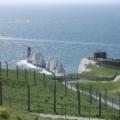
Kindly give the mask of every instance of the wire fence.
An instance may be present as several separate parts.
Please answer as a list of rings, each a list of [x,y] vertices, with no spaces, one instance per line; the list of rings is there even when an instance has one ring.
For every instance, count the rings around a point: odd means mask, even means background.
[[[58,78],[54,76],[47,76],[44,74],[39,74],[35,71],[30,71],[26,69],[22,70],[17,66],[16,66],[14,70],[10,70],[7,61],[5,64],[6,67],[2,67],[1,61],[0,64],[0,105],[4,105],[12,109],[25,111],[41,113],[52,113],[66,115],[73,115],[89,117],[89,118],[94,117],[106,118],[110,119],[119,120],[120,118],[120,95],[118,95],[118,99],[113,98],[108,96],[108,92],[107,90],[101,91],[94,90],[91,85],[89,88],[85,88],[81,86],[80,86],[78,82],[75,86],[71,84],[71,88],[68,88],[69,85],[66,77]],[[61,82],[61,78],[64,83],[64,87],[60,82],[59,84],[59,79]],[[75,91],[72,90],[73,86],[77,90]],[[75,79],[75,75],[70,78]]]

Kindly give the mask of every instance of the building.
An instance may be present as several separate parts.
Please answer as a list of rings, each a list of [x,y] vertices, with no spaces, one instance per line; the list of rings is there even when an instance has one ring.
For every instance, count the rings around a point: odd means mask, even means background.
[[[107,53],[104,51],[96,51],[98,52],[94,52],[94,60],[96,60],[100,58],[105,59],[107,59]]]

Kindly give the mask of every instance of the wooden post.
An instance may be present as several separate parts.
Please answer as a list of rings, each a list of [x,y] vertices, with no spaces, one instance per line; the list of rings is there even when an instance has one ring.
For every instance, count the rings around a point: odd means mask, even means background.
[[[101,103],[101,93],[99,93],[99,117],[101,117],[101,112],[102,108]]]
[[[90,120],[90,116],[91,118],[90,114],[91,110],[90,112],[90,106],[89,109],[89,120]]]
[[[77,93],[78,105],[78,114],[81,114],[81,108],[80,110],[81,106],[80,102],[81,104],[80,99],[80,93],[79,84],[78,82],[76,86],[77,88]]]
[[[67,109],[66,106],[66,101],[65,103],[65,120],[66,120]]]
[[[6,60],[5,64],[6,62],[6,75],[8,78],[8,62]]]
[[[2,82],[0,80],[0,105],[3,105],[3,93]]]
[[[46,78],[44,73],[43,75],[43,80],[44,88],[46,88]]]
[[[97,99],[98,92],[96,90],[96,101]]]
[[[66,76],[64,76],[65,82],[65,96],[67,96],[67,83]]]
[[[105,109],[107,109],[107,89],[105,89],[105,101],[104,99],[105,103]]]
[[[7,98],[9,99],[9,108],[13,107],[12,106],[12,104],[11,99],[12,101],[11,97]]]
[[[113,109],[113,105],[114,101],[112,97],[112,99],[112,107]]]
[[[28,91],[28,111],[30,112],[31,111],[30,102],[30,85],[28,83],[27,87]]]
[[[0,60],[0,77],[2,77],[2,64]]]
[[[27,71],[25,67],[25,81],[27,84]]]
[[[54,74],[54,113],[56,113],[56,78]]]
[[[73,78],[71,74],[70,76],[70,80],[72,81],[72,77]]]
[[[91,85],[89,90],[90,100],[90,104],[92,104],[92,87]]]
[[[72,89],[72,81],[71,83],[71,91]]]
[[[118,92],[119,104],[119,119],[120,117],[120,93]]]
[[[36,87],[36,72],[34,70],[34,84]]]
[[[16,76],[18,82],[19,77],[18,66],[17,64],[16,69]]]

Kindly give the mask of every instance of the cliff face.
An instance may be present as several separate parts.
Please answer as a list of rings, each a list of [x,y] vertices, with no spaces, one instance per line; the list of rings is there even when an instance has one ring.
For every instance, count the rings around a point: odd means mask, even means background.
[[[88,72],[92,70],[87,67],[91,64],[95,64],[97,63],[93,60],[90,60],[86,58],[83,58],[80,62],[78,70],[79,73],[86,72]]]

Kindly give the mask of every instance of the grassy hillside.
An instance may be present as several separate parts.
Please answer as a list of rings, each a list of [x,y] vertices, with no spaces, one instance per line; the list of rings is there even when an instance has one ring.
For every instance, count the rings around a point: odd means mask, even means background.
[[[9,70],[8,73],[8,77],[7,74],[7,70],[2,70],[2,73],[0,79],[2,81],[3,87],[3,105],[6,107],[11,111],[19,111],[19,113],[28,111],[28,91],[27,86],[29,83],[30,87],[30,106],[31,112],[50,113],[54,114],[60,114],[65,115],[63,114],[78,116],[83,116],[88,117],[89,115],[92,117],[98,117],[99,113],[99,108],[98,110],[99,104],[99,102],[95,100],[93,100],[95,104],[91,104],[90,101],[90,96],[89,96],[82,94],[81,93],[80,100],[80,108],[81,112],[79,115],[78,110],[78,101],[77,92],[72,91],[71,89],[67,89],[66,92],[67,93],[65,96],[65,88],[63,84],[57,81],[56,82],[56,113],[55,113],[54,108],[54,90],[55,78],[54,80],[53,76],[45,76],[42,74],[35,73],[31,71],[28,71],[26,72],[22,70],[20,71],[18,71],[18,79],[17,76],[17,72],[14,70]],[[104,116],[108,116],[107,111],[106,111]],[[109,110],[111,110],[109,114],[111,115],[112,109]]]
[[[105,94],[106,89],[107,91],[107,96],[116,100],[119,100],[120,90],[120,82],[94,82],[86,81],[88,82],[82,81],[79,82],[81,88],[83,88],[89,90],[91,86],[93,90],[93,91],[97,91],[103,93],[101,94]],[[75,83],[74,84],[75,86]]]
[[[18,72],[15,70],[9,70],[3,69],[0,73],[0,79],[3,85],[2,87],[3,95],[3,106],[4,106],[9,109],[10,113],[10,117],[9,120],[18,120],[17,116],[23,116],[21,120],[25,120],[29,119],[29,120],[34,120],[35,116],[30,117],[32,115],[26,114],[26,111],[28,114],[28,103],[30,102],[30,111],[32,112],[50,114],[57,114],[66,115],[64,114],[70,115],[88,117],[99,117],[113,119],[113,118],[117,120],[119,115],[119,112],[112,108],[108,107],[107,111],[102,103],[101,108],[102,112],[100,117],[100,103],[94,99],[92,99],[92,104],[91,101],[91,96],[80,93],[79,100],[79,105],[78,104],[78,93],[74,91],[71,89],[65,89],[65,86],[60,82],[52,76],[46,76],[42,74],[37,73],[33,71],[19,70]],[[114,83],[114,87],[110,81],[109,85],[108,83],[92,82],[80,82],[80,87],[88,88],[92,85],[94,89],[102,91],[101,90],[106,88],[107,89],[113,91],[118,88],[119,90],[119,85],[118,83]],[[28,83],[30,86],[30,100],[29,102],[28,99]],[[55,79],[56,81],[56,113],[55,110]],[[42,119],[44,120],[44,118],[40,118],[40,120]],[[80,110],[80,114],[79,115],[79,110]],[[80,105],[80,109],[78,107]],[[72,85],[71,88],[73,87]]]
[[[81,73],[84,75],[89,76],[102,77],[111,77],[115,75],[116,74],[120,74],[120,69],[110,67],[106,67],[100,66],[99,67],[96,65],[89,65],[88,67],[93,71]]]

